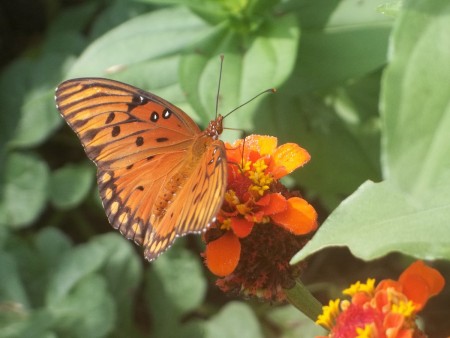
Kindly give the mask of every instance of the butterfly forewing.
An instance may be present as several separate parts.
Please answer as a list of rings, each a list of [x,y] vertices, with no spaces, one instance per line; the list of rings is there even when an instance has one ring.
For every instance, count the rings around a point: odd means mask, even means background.
[[[204,132],[180,109],[159,97],[134,87],[115,81],[97,78],[70,80],[62,83],[56,90],[56,100],[59,111],[79,137],[89,158],[95,162],[98,168],[97,179],[101,198],[110,223],[126,237],[145,247],[144,256],[151,261],[168,248],[177,236],[205,230],[220,208],[225,193],[227,176],[225,147],[222,141],[214,140],[210,133]]]
[[[63,116],[79,137],[89,158],[99,165],[117,168],[124,167],[150,156],[165,152],[169,149],[185,149],[191,144],[193,139],[200,131],[197,125],[182,111],[168,102],[154,95],[131,86],[114,81],[102,79],[89,78],[69,80],[63,83],[56,89],[56,98],[57,106]]]

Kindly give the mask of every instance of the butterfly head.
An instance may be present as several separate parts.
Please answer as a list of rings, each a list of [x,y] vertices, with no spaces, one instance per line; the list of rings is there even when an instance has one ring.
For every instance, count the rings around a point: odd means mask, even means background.
[[[219,114],[216,119],[209,122],[208,126],[205,131],[205,134],[209,136],[213,139],[215,140],[219,139],[220,134],[223,132],[223,116]]]

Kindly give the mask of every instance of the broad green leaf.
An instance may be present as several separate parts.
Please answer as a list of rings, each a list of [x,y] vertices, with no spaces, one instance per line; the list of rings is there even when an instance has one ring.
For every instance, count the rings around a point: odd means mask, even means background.
[[[87,195],[92,186],[93,180],[95,176],[93,166],[89,166],[84,164],[78,165],[69,164],[53,172],[50,182],[50,200],[56,208],[65,209],[73,208],[78,205]]]
[[[13,311],[14,309],[26,311],[30,308],[30,306],[26,290],[20,275],[16,260],[12,255],[4,251],[0,251],[0,304],[2,304],[2,311]]]
[[[368,259],[379,257],[393,251],[399,251],[422,259],[450,258],[450,171],[450,132],[450,97],[443,83],[450,83],[450,48],[447,35],[443,33],[450,29],[450,21],[441,13],[450,13],[450,4],[436,0],[424,2],[414,0],[407,3],[394,30],[391,49],[391,62],[384,76],[381,102],[383,123],[383,160],[385,181],[377,183],[366,182],[332,214],[309,243],[292,261],[296,262],[327,246],[348,246],[356,256]]]
[[[26,83],[27,75],[32,71],[33,63],[28,59],[23,58],[15,61],[6,67],[0,75],[0,100],[2,103],[0,110],[0,163],[6,163],[7,151],[7,145],[13,137],[20,120],[20,108],[22,104],[23,97],[25,96],[28,89]],[[0,166],[0,188],[4,182],[4,166]]]
[[[302,40],[298,54],[298,61],[293,79],[296,89],[302,91],[308,91],[326,88],[355,77],[360,77],[385,65],[388,40],[392,24],[392,18],[385,16],[378,12],[377,7],[386,1],[381,0],[359,3],[352,1],[344,0],[327,4],[321,2],[299,2],[298,13],[302,29]]]
[[[69,238],[62,232],[58,229],[53,227],[45,227],[37,233],[34,239],[34,246],[39,255],[39,259],[46,265],[49,271],[53,271],[60,263],[63,256],[72,248],[72,244]]]
[[[45,162],[34,156],[20,153],[11,153],[8,157],[5,166],[5,183],[0,191],[0,225],[17,228],[27,226],[36,219],[44,208],[47,196],[49,170]]]
[[[181,51],[203,36],[208,27],[197,17],[184,8],[169,8],[141,15],[130,20],[113,29],[93,42],[84,52],[73,66],[69,73],[68,78],[84,76],[106,76],[114,72],[126,71],[127,67],[154,59],[166,57]],[[160,77],[165,76],[162,71]]]
[[[80,280],[96,271],[98,271],[107,257],[107,252],[97,243],[91,242],[76,247],[64,255],[57,269],[51,277],[49,283],[49,285],[46,296],[46,303],[50,306],[60,303],[67,296]]]
[[[149,295],[153,305],[157,307],[165,308],[166,310],[159,310],[153,314],[158,317],[169,308],[173,318],[191,311],[200,305],[206,293],[206,282],[204,278],[201,264],[198,258],[188,251],[178,245],[172,248],[157,260],[153,264],[153,269],[152,273],[148,275],[148,283],[147,287]]]
[[[450,135],[448,131],[450,126],[450,98],[448,85],[450,81],[450,41],[446,31],[450,29],[450,21],[448,15],[450,8],[450,3],[437,0],[423,2],[414,0],[407,3],[393,37],[390,56],[392,60],[384,77],[381,106],[384,125],[384,131],[382,143],[384,153],[383,160],[384,176],[395,180],[403,190],[419,197],[421,195],[450,182]]]
[[[12,311],[0,311],[0,327],[1,337],[10,338],[14,338],[18,337],[23,338],[55,338],[59,337],[55,333],[51,331],[51,326],[53,322],[52,315],[47,310],[27,311],[19,307],[9,309]]]
[[[366,182],[350,197],[345,200],[332,214],[310,242],[292,259],[292,263],[296,263],[310,254],[328,246],[348,246],[354,255],[367,260],[382,256],[393,251],[399,251],[409,255],[425,259],[450,258],[450,227],[447,220],[450,215],[450,203],[446,202],[450,199],[449,188],[438,191],[434,191],[432,195],[424,196],[430,199],[428,204],[415,199],[401,191],[398,186],[388,180],[380,183]]]
[[[116,319],[115,312],[115,305],[112,297],[108,291],[106,282],[103,277],[95,273],[85,276],[74,285],[73,290],[63,298],[49,305],[49,311],[54,315],[54,329],[61,336],[67,336],[83,338],[86,337],[104,337],[111,332],[114,327]]]
[[[256,316],[252,311],[250,307],[244,303],[234,301],[229,303],[222,308],[220,312],[208,321],[206,329],[206,337],[211,338],[253,338],[264,337]]]
[[[219,53],[224,55],[224,61],[219,108],[219,113],[225,114],[263,90],[281,85],[287,78],[293,70],[300,32],[295,18],[289,14],[266,22],[261,29],[245,41],[245,38],[230,30],[218,27],[208,38],[196,45],[196,49],[205,50],[204,54],[192,53],[183,58],[180,68],[180,81],[187,94],[188,99],[200,116],[213,118],[217,92],[213,87],[218,83],[219,71]],[[253,129],[251,117],[256,113],[256,109],[261,101],[247,105],[237,113],[230,116],[225,124],[230,127],[238,127],[244,129]],[[242,44],[246,46],[244,50],[237,47]]]
[[[142,280],[142,263],[134,247],[134,243],[128,241],[117,233],[110,233],[96,237],[93,241],[99,244],[107,253],[107,257],[104,265],[101,270],[108,285],[108,289],[116,304],[116,311],[117,317],[115,327],[115,331],[116,337],[137,336],[137,329],[135,325],[135,313],[136,299],[134,296],[137,292],[138,287]]]
[[[282,332],[276,337],[283,338],[313,337],[326,336],[326,331],[321,327],[317,325],[291,305],[286,305],[288,306],[275,307],[267,313],[265,320],[278,332]]]
[[[302,187],[306,188],[307,198],[313,196],[320,199],[323,205],[332,210],[337,206],[344,196],[351,194],[368,177],[374,180],[380,179],[379,150],[379,127],[376,101],[355,102],[356,98],[350,97],[354,92],[360,93],[366,90],[353,91],[348,87],[342,87],[337,89],[335,94],[329,96],[327,104],[323,103],[321,99],[293,93],[284,85],[278,92],[267,99],[255,118],[255,123],[258,134],[277,135],[280,144],[288,142],[295,142],[308,151],[311,156],[310,162],[290,175]],[[368,87],[378,87],[374,84]],[[370,93],[377,90],[372,88]]]

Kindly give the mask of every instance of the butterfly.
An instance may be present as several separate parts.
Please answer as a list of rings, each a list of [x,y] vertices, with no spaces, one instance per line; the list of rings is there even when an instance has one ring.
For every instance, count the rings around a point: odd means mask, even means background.
[[[227,180],[227,164],[225,146],[219,137],[223,130],[223,118],[220,114],[202,131],[192,119],[178,107],[153,94],[121,82],[100,78],[81,78],[64,81],[56,89],[55,99],[58,111],[78,136],[87,155],[97,165],[97,179],[101,200],[109,221],[114,228],[119,230],[127,239],[133,240],[144,248],[144,255],[150,262],[170,247],[176,237],[204,231],[213,221],[223,202]]]

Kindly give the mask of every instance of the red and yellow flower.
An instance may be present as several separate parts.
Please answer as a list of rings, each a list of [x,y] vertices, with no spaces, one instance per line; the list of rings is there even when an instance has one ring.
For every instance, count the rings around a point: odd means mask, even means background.
[[[282,287],[276,283],[284,283],[273,276],[270,270],[273,265],[265,261],[266,269],[255,270],[255,264],[262,267],[261,254],[270,253],[271,257],[265,257],[277,266],[277,274],[281,270],[296,270],[287,264],[291,257],[300,249],[304,242],[304,238],[298,236],[308,234],[317,228],[317,214],[313,207],[297,193],[289,192],[278,180],[309,161],[310,157],[307,151],[296,144],[290,143],[277,147],[277,138],[268,136],[251,135],[244,140],[239,140],[232,144],[227,144],[228,176],[228,187],[223,206],[217,217],[217,222],[205,235],[207,244],[204,256],[207,267],[216,275],[225,278],[217,282],[223,290],[237,289],[241,292],[253,295],[263,292],[271,294],[276,293],[275,289]],[[243,270],[252,271],[253,281],[246,277]],[[265,289],[263,285],[271,285],[272,291]],[[282,257],[278,261],[275,257],[282,251]],[[291,243],[290,247],[286,249],[286,243]]]
[[[415,324],[416,315],[424,306],[429,298],[437,294],[443,289],[445,282],[443,276],[436,270],[427,266],[421,261],[416,261],[403,272],[397,281],[388,279],[381,281],[375,288],[375,279],[368,279],[366,283],[357,282],[342,292],[351,297],[351,301],[338,299],[330,301],[328,306],[323,306],[323,312],[318,318],[316,323],[330,330],[328,337],[339,338],[343,337],[376,338],[402,338],[427,337]]]

